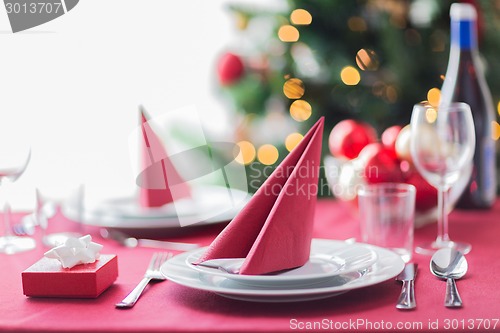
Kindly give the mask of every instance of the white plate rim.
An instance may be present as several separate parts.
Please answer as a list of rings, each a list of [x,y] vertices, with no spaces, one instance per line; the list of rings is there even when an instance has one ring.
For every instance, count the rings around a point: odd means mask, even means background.
[[[125,196],[123,197],[115,197],[96,202],[86,202],[86,211],[93,215],[100,216],[105,212],[106,216],[110,216],[123,219],[162,219],[166,218],[177,217],[175,204],[171,202],[160,207],[143,208],[138,205],[137,198],[132,196]],[[226,196],[228,191],[236,198],[246,198],[248,193],[238,189],[215,185],[203,185],[191,188],[192,197],[179,199],[178,201],[184,210],[181,216],[186,217],[199,215],[199,213],[195,208],[203,210],[209,209],[213,209],[217,202],[211,202],[207,208],[200,200],[208,196],[212,198],[222,195]],[[196,206],[188,209],[184,206]]]
[[[300,302],[309,301],[328,298],[338,296],[348,292],[348,290],[343,291],[323,294],[301,295],[293,295],[289,297],[275,297],[271,296],[267,297],[252,296],[246,295],[238,295],[232,294],[216,293],[216,294],[226,298],[250,302],[280,303],[289,302]]]
[[[206,251],[208,247],[201,248],[194,251],[186,258],[186,262],[189,267],[204,274],[220,276],[241,283],[252,284],[262,286],[268,283],[292,283],[295,285],[299,282],[305,283],[315,281],[326,279],[339,275],[361,270],[372,265],[377,259],[376,252],[360,243],[348,244],[344,242],[326,244],[315,240],[311,245],[311,256],[316,255],[334,255],[335,251],[347,248],[351,248],[355,250],[365,250],[367,254],[372,255],[367,261],[361,264],[348,266],[346,269],[342,267],[335,271],[327,273],[322,273],[303,275],[240,275],[227,273],[216,269],[193,265],[190,263],[194,260],[198,259],[201,254]],[[324,253],[328,247],[330,253]],[[324,248],[324,251],[318,248]]]
[[[177,216],[151,217],[140,218],[140,217],[133,218],[116,216],[115,214],[99,214],[87,209],[83,213],[83,221],[80,223],[92,226],[123,229],[176,229],[182,227]],[[206,218],[202,215],[192,214],[182,216],[185,227],[198,226],[222,223],[232,220],[250,199],[249,195],[246,195],[244,200],[237,207],[231,207],[224,211],[214,216]],[[76,212],[74,208],[66,206],[63,212],[69,219],[77,220]],[[226,190],[228,189],[220,186],[206,186],[205,189],[212,189],[218,191]],[[245,192],[235,189],[230,190],[236,192],[243,196]],[[206,210],[203,214],[207,214]]]
[[[230,289],[222,287],[209,285],[201,283],[200,274],[186,266],[185,259],[191,252],[185,252],[174,257],[165,263],[161,268],[161,273],[168,279],[173,282],[186,287],[213,292],[221,295],[254,296],[262,297],[297,296],[305,296],[329,294],[333,294],[343,291],[348,291],[370,286],[389,280],[397,276],[404,268],[405,263],[400,256],[389,250],[368,244],[364,244],[377,253],[377,260],[373,267],[376,269],[355,280],[340,286],[326,287],[316,287],[313,284],[310,288],[294,289],[274,289],[270,288],[265,290],[259,289],[250,289],[251,285],[244,289]],[[177,265],[184,268],[187,272],[191,272],[193,276],[188,277],[172,274],[172,265]],[[328,242],[343,242],[341,241],[322,239],[313,239],[313,241]]]

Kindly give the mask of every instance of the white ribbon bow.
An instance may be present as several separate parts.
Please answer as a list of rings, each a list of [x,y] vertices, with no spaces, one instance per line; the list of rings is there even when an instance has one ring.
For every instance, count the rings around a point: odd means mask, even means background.
[[[82,264],[94,263],[100,256],[99,252],[103,247],[102,245],[92,242],[92,238],[90,235],[86,235],[79,238],[70,237],[62,244],[48,251],[44,255],[45,257],[59,260],[64,268],[71,268],[77,265]]]

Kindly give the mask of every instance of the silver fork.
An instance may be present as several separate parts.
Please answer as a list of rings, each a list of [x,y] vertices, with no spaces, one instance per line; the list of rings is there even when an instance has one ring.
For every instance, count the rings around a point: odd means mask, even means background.
[[[152,257],[147,270],[143,278],[135,288],[119,303],[114,305],[118,308],[129,308],[133,307],[150,281],[153,280],[162,281],[167,279],[161,274],[160,269],[163,264],[164,263],[173,256],[171,252],[155,252]]]

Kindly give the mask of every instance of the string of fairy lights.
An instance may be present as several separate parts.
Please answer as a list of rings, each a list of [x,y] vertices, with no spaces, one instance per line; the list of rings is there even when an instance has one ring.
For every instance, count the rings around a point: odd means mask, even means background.
[[[285,75],[285,81],[283,85],[283,95],[293,101],[289,108],[290,117],[298,122],[303,122],[309,119],[313,112],[311,104],[303,98],[305,91],[305,83],[299,78]],[[341,82],[348,86],[358,85],[362,79],[360,71],[376,71],[379,67],[379,61],[376,52],[370,49],[361,48],[357,53],[355,59],[357,67],[349,65],[342,68],[339,74]],[[235,161],[247,166],[257,159],[261,163],[265,165],[273,165],[279,159],[279,150],[272,144],[264,144],[257,148],[251,142],[243,140],[237,143],[241,151]],[[305,9],[294,9],[290,15],[290,24],[284,24],[278,30],[277,34],[280,41],[284,43],[297,43],[300,38],[300,31],[294,26],[306,26],[312,23],[313,16]],[[383,98],[387,103],[396,103],[398,96],[396,87],[379,81],[372,84],[372,93]],[[353,31],[364,31],[368,28],[365,19],[355,16],[349,18],[347,22],[349,29]],[[295,132],[288,135],[285,139],[285,147],[289,151],[296,147],[303,137],[301,133]],[[428,90],[427,99],[431,105],[438,106],[440,98],[440,89],[435,87]],[[500,124],[496,121],[492,121],[492,135],[495,141],[500,140]],[[500,100],[497,105],[497,111],[500,116]],[[444,74],[440,78],[444,81]]]
[[[286,80],[283,86],[283,93],[288,99],[293,100],[289,109],[290,115],[296,122],[303,122],[309,119],[312,114],[312,105],[302,98],[305,92],[305,86],[303,81],[298,78],[285,75]],[[256,159],[261,163],[265,165],[273,165],[279,159],[279,151],[273,144],[263,144],[257,149],[250,141],[241,141],[237,143],[241,151],[235,161],[247,165],[251,163]],[[278,30],[278,37],[281,42],[288,43],[294,43],[298,41],[300,37],[300,33],[294,25],[304,26],[312,23],[312,16],[306,9],[295,9],[290,15],[290,20],[291,24],[282,25]],[[285,138],[285,146],[288,151],[293,150],[302,139],[303,135],[297,132],[293,132]]]

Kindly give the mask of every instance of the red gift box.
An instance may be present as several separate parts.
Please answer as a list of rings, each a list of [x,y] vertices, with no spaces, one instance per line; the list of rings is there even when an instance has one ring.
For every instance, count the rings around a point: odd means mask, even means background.
[[[91,264],[87,264],[77,265],[72,268],[68,269],[63,268],[60,262],[56,259],[42,258],[22,273],[23,292],[26,296],[39,297],[63,297],[86,298],[96,298],[110,286],[111,286],[118,276],[118,263],[116,255],[101,255],[97,261]]]

